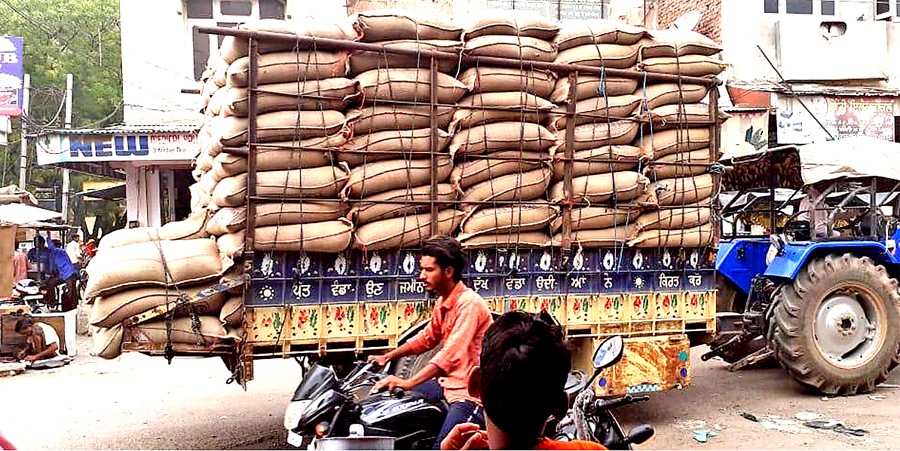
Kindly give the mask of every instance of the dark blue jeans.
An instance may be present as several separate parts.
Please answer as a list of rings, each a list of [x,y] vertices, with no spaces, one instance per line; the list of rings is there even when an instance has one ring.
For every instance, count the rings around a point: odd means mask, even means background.
[[[434,445],[432,449],[440,449],[440,445],[443,440],[457,424],[468,423],[473,423],[478,424],[481,428],[485,428],[483,409],[478,405],[470,401],[459,401],[449,405],[448,412]],[[429,399],[433,401],[438,402],[444,399],[442,389],[434,378],[413,388],[414,391],[424,394]]]

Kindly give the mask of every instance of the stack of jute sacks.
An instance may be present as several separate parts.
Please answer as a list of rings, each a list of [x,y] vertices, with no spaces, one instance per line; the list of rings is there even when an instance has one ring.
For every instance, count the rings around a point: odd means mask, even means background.
[[[627,244],[637,247],[655,248],[676,247],[698,247],[709,244],[714,236],[713,205],[717,181],[709,166],[720,157],[710,152],[711,138],[710,128],[716,120],[722,121],[728,117],[720,112],[714,115],[709,103],[700,103],[708,94],[708,87],[684,83],[649,83],[640,89],[638,95],[644,99],[643,126],[641,135],[636,142],[651,161],[645,172],[651,182],[658,209],[644,211],[635,222],[636,236]],[[717,76],[725,67],[717,55],[722,49],[717,43],[697,33],[680,30],[649,31],[640,44],[638,68],[649,73],[664,73],[707,78]]]
[[[348,179],[341,196],[352,208],[350,216],[356,226],[354,248],[365,250],[383,250],[417,246],[431,234],[432,204],[437,208],[437,231],[450,235],[458,226],[463,214],[451,204],[457,197],[448,182],[453,168],[453,161],[447,149],[451,137],[447,130],[455,104],[466,93],[466,87],[453,76],[458,66],[458,58],[436,59],[436,90],[432,99],[430,53],[435,52],[458,55],[462,45],[460,41],[461,28],[440,18],[413,17],[398,11],[361,12],[353,18],[353,26],[362,42],[421,52],[417,55],[402,55],[358,50],[351,55],[349,67],[361,94],[358,108],[348,115],[348,123],[353,136],[343,148],[338,158],[349,167]],[[435,125],[431,127],[432,100],[435,111]],[[432,193],[432,176],[437,185]]]
[[[524,246],[543,246],[549,243],[549,225],[556,215],[558,210],[547,201],[546,194],[552,174],[548,150],[555,144],[555,137],[543,124],[554,106],[548,98],[553,90],[553,73],[532,69],[531,62],[553,62],[558,51],[552,42],[559,30],[559,25],[542,17],[533,15],[499,13],[472,18],[464,33],[464,55],[474,57],[499,57],[514,61],[517,67],[504,67],[471,60],[460,78],[470,90],[470,94],[459,102],[450,127],[454,134],[450,149],[456,160],[456,166],[451,179],[455,189],[459,191],[466,216],[461,225],[459,240],[466,248]]]

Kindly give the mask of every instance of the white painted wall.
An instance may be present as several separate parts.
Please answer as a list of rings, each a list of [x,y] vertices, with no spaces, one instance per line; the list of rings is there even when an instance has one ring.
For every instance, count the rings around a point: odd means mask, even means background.
[[[126,174],[126,204],[127,218],[129,222],[136,221],[141,226],[161,226],[160,197],[160,180],[158,171],[152,167],[140,167],[128,164],[123,167]]]

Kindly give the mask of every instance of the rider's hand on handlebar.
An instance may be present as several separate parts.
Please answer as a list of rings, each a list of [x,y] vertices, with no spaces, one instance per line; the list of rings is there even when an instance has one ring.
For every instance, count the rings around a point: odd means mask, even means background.
[[[408,386],[408,381],[392,375],[390,375],[382,379],[377,382],[372,389],[373,393],[387,389],[386,390],[392,391],[396,388],[408,391],[411,387]]]
[[[390,360],[386,354],[384,355],[370,355],[367,360],[370,362],[373,362],[377,364],[382,367],[384,367]]]
[[[483,450],[490,449],[486,432],[481,430],[477,424],[469,423],[463,423],[455,426],[441,443],[440,448],[443,450]]]

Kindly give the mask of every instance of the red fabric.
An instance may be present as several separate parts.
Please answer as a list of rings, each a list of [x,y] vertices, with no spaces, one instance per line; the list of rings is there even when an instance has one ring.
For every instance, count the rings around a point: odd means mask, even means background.
[[[562,441],[556,441],[548,439],[544,439],[533,449],[538,450],[607,450],[604,446],[598,443],[578,440],[566,442]]]
[[[16,449],[12,443],[10,442],[0,433],[0,450],[16,450]]]
[[[480,401],[468,395],[468,375],[472,368],[478,365],[483,336],[492,322],[490,313],[484,300],[476,293],[459,281],[447,299],[439,298],[434,309],[431,321],[426,328],[411,340],[410,344],[417,355],[435,347],[443,341],[443,346],[430,362],[442,369],[447,376],[437,380],[443,389],[446,400],[450,403],[468,400],[480,404]]]

